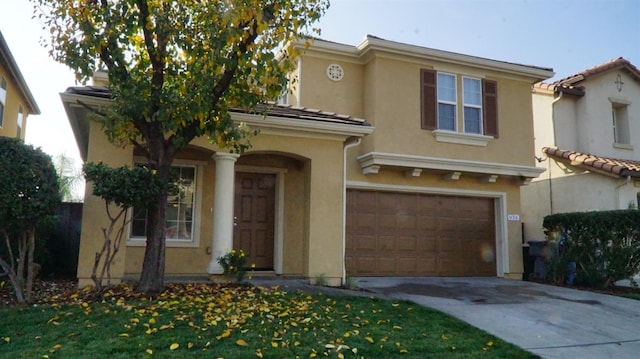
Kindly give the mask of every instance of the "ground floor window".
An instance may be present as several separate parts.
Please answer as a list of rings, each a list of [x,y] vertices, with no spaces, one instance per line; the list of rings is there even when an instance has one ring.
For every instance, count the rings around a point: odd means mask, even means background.
[[[166,214],[165,230],[167,240],[180,241],[193,241],[194,225],[194,213],[196,197],[196,166],[172,166],[170,184]],[[131,224],[131,237],[145,238],[147,233],[147,210],[134,208],[133,213],[133,218]]]

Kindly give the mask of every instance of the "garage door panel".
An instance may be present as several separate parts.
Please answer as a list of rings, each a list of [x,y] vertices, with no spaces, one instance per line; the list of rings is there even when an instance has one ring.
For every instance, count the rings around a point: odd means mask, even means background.
[[[395,250],[402,251],[414,251],[417,249],[416,238],[413,237],[399,236],[396,241]]]
[[[346,261],[348,275],[429,276],[496,275],[495,244],[494,199],[424,194],[367,191],[363,190],[347,190]]]
[[[376,249],[380,251],[391,251],[395,249],[396,245],[396,238],[393,236],[378,236]]]
[[[435,253],[436,249],[436,242],[435,238],[431,237],[417,237],[416,240],[416,251],[424,252],[428,255],[430,253]]]
[[[374,235],[360,235],[351,237],[351,239],[347,240],[348,246],[353,248],[359,251],[364,251],[368,250],[375,251],[376,249],[376,239]]]

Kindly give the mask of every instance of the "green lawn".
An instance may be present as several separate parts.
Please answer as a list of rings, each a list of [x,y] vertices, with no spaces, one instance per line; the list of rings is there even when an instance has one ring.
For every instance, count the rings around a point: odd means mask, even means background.
[[[119,287],[108,293],[104,299],[93,301],[82,299],[86,293],[82,292],[63,298],[51,298],[50,303],[26,307],[0,308],[0,358],[151,358],[155,357],[232,358],[431,358],[461,357],[466,358],[538,358],[531,354],[447,315],[406,302],[394,302],[366,297],[314,295],[301,292],[288,293],[275,289],[195,284],[172,285],[156,299],[148,299],[132,294],[129,287]]]

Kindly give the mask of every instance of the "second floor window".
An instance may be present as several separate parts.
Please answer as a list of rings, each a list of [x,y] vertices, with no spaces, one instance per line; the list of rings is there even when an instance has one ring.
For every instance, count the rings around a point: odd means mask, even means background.
[[[482,97],[481,82],[479,79],[463,77],[463,103],[464,107],[463,111],[464,127],[464,132],[469,133],[482,134]]]
[[[439,129],[455,131],[457,126],[456,127],[457,118],[456,114],[457,110],[457,98],[456,79],[455,75],[443,73],[437,73],[437,97],[438,103],[437,114],[438,122],[437,124]]]
[[[21,138],[22,134],[23,121],[24,119],[23,109],[20,105],[17,118],[17,138]]]
[[[614,143],[619,144],[631,144],[630,137],[628,114],[628,105],[619,103],[612,103],[612,109],[613,131]]]
[[[431,70],[421,69],[421,128],[429,130],[436,130],[458,131],[473,134],[481,134],[498,138],[498,132],[497,81],[473,78],[464,76],[460,77],[454,74],[438,72]],[[458,98],[458,85],[462,85],[462,102]],[[462,118],[461,125],[457,125],[460,117]]]
[[[0,76],[0,128],[2,128],[4,124],[4,111],[6,104],[7,87],[7,83],[5,79],[4,78]]]

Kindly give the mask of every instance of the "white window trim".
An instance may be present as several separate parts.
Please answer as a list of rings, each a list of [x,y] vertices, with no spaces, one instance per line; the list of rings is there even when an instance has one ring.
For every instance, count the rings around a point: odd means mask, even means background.
[[[482,80],[478,78],[467,76],[462,76],[462,93],[463,99],[462,108],[463,122],[462,120],[463,128],[463,133],[468,134],[480,135],[484,134],[483,121],[483,105]],[[474,80],[478,81],[480,84],[480,105],[467,104],[465,97],[465,93],[464,82],[465,79]],[[466,130],[466,122],[464,108],[466,107],[475,108],[480,110],[479,113],[479,133],[468,133]]]
[[[628,150],[633,148],[630,130],[629,117],[628,113],[629,109],[630,101],[625,99],[615,98],[609,98],[611,105],[612,122],[613,136],[613,147],[619,149],[624,149]],[[619,138],[624,134],[620,132],[621,129],[626,130],[625,135],[629,138],[628,142],[618,142]],[[618,118],[618,111],[622,109],[626,112],[626,117],[624,120]],[[627,125],[622,127],[619,121],[625,121],[624,125]]]
[[[186,160],[176,159],[173,163],[174,166],[194,167],[196,171],[196,188],[194,202],[194,212],[192,222],[192,239],[188,241],[186,240],[166,239],[166,247],[191,248],[198,248],[200,245],[200,233],[202,209],[202,202],[201,204],[203,185],[203,169],[206,162],[202,161]],[[131,222],[129,222],[127,230],[127,240],[126,245],[133,247],[142,247],[146,246],[146,237],[133,237],[130,235],[131,227]],[[144,162],[144,159],[138,158],[134,158],[134,163]],[[132,210],[129,210],[129,219],[132,215]]]
[[[449,131],[458,132],[458,94],[457,92],[458,88],[457,79],[457,75],[452,73],[444,72],[436,72],[436,111],[437,129],[444,131]],[[454,78],[454,86],[455,100],[453,101],[440,100],[439,95],[439,87],[438,83],[437,78],[439,74],[451,76]],[[440,103],[454,106],[454,130],[445,130],[440,126],[439,105]]]
[[[19,106],[19,109],[16,122],[17,124],[17,138],[22,138],[23,133],[24,117],[24,111],[22,107],[23,106]]]
[[[3,111],[0,112],[0,128],[4,128],[4,115],[6,111],[6,105],[7,87],[8,85],[5,78],[1,76],[0,77],[0,103],[1,103],[3,107]]]
[[[473,146],[486,147],[490,141],[494,140],[494,137],[481,134],[460,132],[444,130],[433,130],[432,133],[436,140],[436,141],[440,142],[460,144]]]

